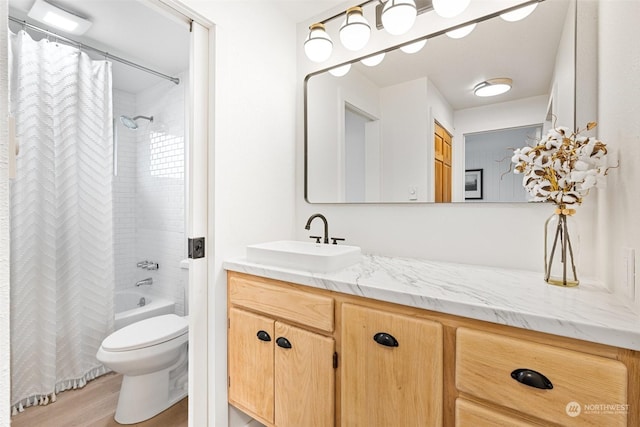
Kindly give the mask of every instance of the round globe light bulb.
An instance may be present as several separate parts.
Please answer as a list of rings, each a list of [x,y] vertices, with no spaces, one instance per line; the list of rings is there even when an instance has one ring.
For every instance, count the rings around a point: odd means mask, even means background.
[[[475,28],[476,27],[476,23],[471,24],[458,29],[446,32],[446,35],[451,38],[455,39],[459,39],[465,37],[471,33]]]
[[[363,48],[367,43],[369,39],[371,30],[369,24],[363,15],[361,7],[353,7],[347,10],[345,20],[342,25],[339,32],[340,39],[344,47],[349,50],[356,51]]]
[[[323,24],[319,23],[310,26],[310,31],[308,36],[304,43],[304,50],[307,57],[314,62],[322,62],[326,60],[330,57],[333,47],[333,43],[330,37],[326,32]]]
[[[433,0],[432,4],[435,11],[439,16],[446,18],[451,18],[456,16],[462,13],[470,4],[470,0]]]
[[[414,0],[387,0],[384,6],[381,17],[383,26],[388,33],[392,35],[402,35],[409,31],[415,22],[417,14],[417,9]]]
[[[523,19],[530,15],[537,7],[538,3],[534,3],[515,10],[501,14],[500,17],[504,20],[510,22],[515,22]]]
[[[350,71],[351,65],[352,64],[348,63],[341,66],[333,68],[329,70],[329,73],[336,77],[341,77],[345,75]]]
[[[427,39],[423,39],[407,45],[401,47],[400,49],[404,52],[410,54],[416,53],[419,51],[426,45]]]
[[[366,66],[372,67],[377,65],[381,63],[385,56],[385,52],[382,52],[382,53],[362,59],[360,62]]]

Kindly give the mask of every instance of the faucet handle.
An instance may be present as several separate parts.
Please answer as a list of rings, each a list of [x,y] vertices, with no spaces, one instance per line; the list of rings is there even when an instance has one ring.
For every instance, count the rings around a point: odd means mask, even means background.
[[[309,236],[310,238],[315,239],[316,239],[316,243],[321,243],[322,236]]]
[[[337,242],[340,241],[345,241],[345,238],[331,237],[332,243],[332,244],[337,245]]]

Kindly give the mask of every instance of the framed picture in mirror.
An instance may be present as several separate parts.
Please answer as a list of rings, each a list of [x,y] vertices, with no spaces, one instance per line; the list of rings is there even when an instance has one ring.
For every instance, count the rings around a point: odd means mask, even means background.
[[[481,200],[483,197],[482,193],[483,183],[483,169],[472,169],[465,171],[465,200]]]

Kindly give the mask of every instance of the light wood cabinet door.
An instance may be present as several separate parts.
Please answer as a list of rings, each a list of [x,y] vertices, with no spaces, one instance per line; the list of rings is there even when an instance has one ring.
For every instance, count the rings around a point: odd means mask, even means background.
[[[442,327],[439,323],[350,304],[342,304],[341,363],[341,426],[360,427],[387,427],[391,426],[416,427],[442,426],[443,354]]]
[[[329,427],[335,425],[335,370],[333,366],[335,343],[333,339],[276,321],[275,356],[275,424],[279,427]]]
[[[228,349],[228,396],[229,402],[242,409],[249,414],[269,423],[274,423],[274,359],[273,342],[275,334],[275,320],[231,307],[229,311]]]

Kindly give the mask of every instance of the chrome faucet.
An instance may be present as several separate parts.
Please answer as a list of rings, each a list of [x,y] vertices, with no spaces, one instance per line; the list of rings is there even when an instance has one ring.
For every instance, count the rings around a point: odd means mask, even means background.
[[[150,277],[136,282],[135,286],[138,287],[144,285],[152,285],[153,281],[154,280]]]
[[[315,218],[319,218],[323,221],[324,225],[324,243],[327,244],[329,243],[328,223],[327,220],[322,214],[316,213],[311,216],[308,220],[305,226],[305,230],[310,230],[311,223]]]

